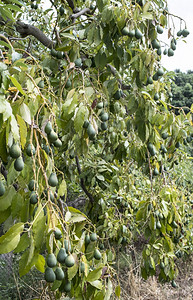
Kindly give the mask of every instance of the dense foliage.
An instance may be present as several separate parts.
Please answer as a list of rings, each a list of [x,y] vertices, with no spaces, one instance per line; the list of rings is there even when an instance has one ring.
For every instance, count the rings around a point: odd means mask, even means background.
[[[174,260],[192,250],[192,242],[190,221],[191,189],[184,191],[183,184],[176,182],[178,166],[186,157],[183,141],[191,142],[193,131],[191,124],[191,113],[175,115],[170,105],[172,95],[169,76],[160,63],[162,52],[172,57],[176,48],[176,41],[186,37],[189,33],[183,20],[177,32],[169,26],[173,17],[168,11],[166,1],[119,1],[99,0],[95,2],[85,1],[50,1],[50,8],[46,9],[40,1],[12,1],[0,1],[1,26],[0,61],[0,160],[1,166],[0,189],[0,222],[4,224],[4,234],[0,238],[0,253],[21,253],[19,268],[20,277],[24,275],[34,266],[45,275],[45,290],[55,292],[55,298],[59,300],[63,294],[76,299],[112,299],[121,295],[119,280],[113,267],[117,249],[139,240],[143,248],[141,273],[144,278],[157,274],[160,281],[171,281],[174,287],[177,270]],[[67,201],[68,187],[85,194],[86,201],[82,210],[69,206]],[[169,39],[167,44],[160,41],[160,35],[167,29]]]
[[[175,106],[176,107],[184,108],[183,109],[186,113],[190,111],[191,106],[193,102],[193,71],[190,70],[185,73],[177,69],[176,71],[175,69],[175,74],[174,79],[172,85],[172,92],[173,96],[171,104]],[[178,112],[177,108],[176,111],[177,112]]]

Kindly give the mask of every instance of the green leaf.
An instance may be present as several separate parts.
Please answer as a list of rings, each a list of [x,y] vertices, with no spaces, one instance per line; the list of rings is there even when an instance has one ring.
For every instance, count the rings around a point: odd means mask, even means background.
[[[13,138],[16,140],[14,141],[18,141],[20,136],[19,135],[19,129],[16,119],[14,115],[12,115],[11,118],[10,123],[11,127],[11,131],[13,135]]]
[[[31,125],[31,113],[29,107],[24,103],[22,103],[20,107],[20,112],[21,116],[24,120],[24,121],[30,125]]]
[[[58,197],[63,196],[65,196],[65,200],[67,196],[67,189],[66,180],[65,182],[64,178],[59,186],[58,193]]]
[[[19,222],[11,227],[4,235],[0,237],[0,254],[7,253],[8,253],[14,250],[17,246],[20,240],[20,235],[23,231],[24,227],[24,223]]]
[[[27,133],[27,128],[25,122],[22,117],[21,117],[18,115],[16,115],[17,121],[18,122],[20,135],[21,147],[24,149],[26,143]]]
[[[34,242],[34,246],[35,244],[36,249],[41,249],[42,244],[45,236],[46,224],[46,216],[44,216],[44,212],[42,207],[43,206],[39,205],[36,213],[37,213],[34,219],[33,225],[32,227]]]
[[[88,283],[92,284],[91,285],[98,289],[102,290],[103,286],[102,282],[98,280],[96,280]]]
[[[107,58],[105,53],[103,51],[102,55],[100,52],[98,52],[94,59],[95,61],[96,67],[99,68],[103,69],[105,66],[107,62]]]
[[[68,275],[68,279],[71,280],[74,278],[78,271],[78,264],[76,263],[75,262],[74,267],[73,265],[70,269],[69,267],[67,271]],[[74,254],[73,256],[75,256]]]
[[[17,80],[17,79],[12,76],[10,76],[10,78],[13,84],[19,91],[22,95],[27,96],[23,89],[22,88],[22,87],[18,81]]]
[[[44,273],[45,269],[45,258],[40,254],[39,253],[36,257],[35,264],[35,266],[37,269],[38,270],[42,273]]]
[[[77,133],[78,133],[82,132],[83,124],[85,119],[87,119],[89,113],[87,107],[86,107],[82,105],[80,105],[76,114],[74,121],[74,127]]]
[[[111,281],[109,277],[108,280],[107,289],[105,295],[104,300],[110,300],[111,298],[111,297],[113,290],[113,286]]]
[[[0,95],[0,113],[4,114],[3,115],[3,121],[5,122],[12,114],[12,109],[10,103],[9,103],[5,100],[4,96]]]
[[[102,273],[103,266],[101,267],[96,269],[90,272],[89,273],[87,277],[86,276],[86,281],[90,282],[90,283],[94,281],[95,281],[101,277]]]
[[[121,289],[120,285],[117,285],[115,289],[115,293],[118,298],[120,298],[121,290]]]
[[[7,208],[11,206],[12,200],[16,193],[16,191],[13,186],[9,186],[6,190],[4,195],[0,197],[0,211],[4,211],[8,209]]]
[[[14,253],[19,253],[25,250],[30,244],[30,239],[27,232],[22,235],[18,244],[14,251]]]

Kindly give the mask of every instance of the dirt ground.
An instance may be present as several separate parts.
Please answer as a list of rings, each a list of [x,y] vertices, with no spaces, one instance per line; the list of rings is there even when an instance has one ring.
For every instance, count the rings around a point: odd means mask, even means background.
[[[181,261],[178,266],[179,273],[177,278],[175,280],[177,287],[173,288],[170,283],[161,284],[157,281],[156,277],[152,277],[145,281],[140,276],[140,274],[133,269],[133,270],[126,272],[120,276],[120,282],[122,287],[122,291],[121,300],[193,300],[193,258],[185,261]]]

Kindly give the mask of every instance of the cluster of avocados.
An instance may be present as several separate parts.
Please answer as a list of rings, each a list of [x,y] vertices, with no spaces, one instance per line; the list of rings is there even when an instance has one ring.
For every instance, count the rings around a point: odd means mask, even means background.
[[[15,158],[14,165],[15,170],[19,172],[23,170],[24,166],[24,162],[22,156],[21,148],[20,147],[17,143],[13,143],[9,150],[9,154],[14,160]]]
[[[70,242],[68,240],[64,240],[64,247],[60,248],[59,252],[58,253],[56,257],[54,253],[52,253],[48,254],[46,261],[45,277],[46,282],[51,283],[52,283],[57,280],[58,281],[62,281],[62,286],[61,284],[62,291],[66,292],[66,293],[70,292],[71,288],[71,283],[68,279],[66,269],[74,266],[75,262],[74,256],[71,253],[72,251]],[[58,240],[62,238],[62,232],[57,227],[54,232],[55,238]]]
[[[92,242],[97,242],[97,235],[94,231],[93,233],[89,234],[88,233],[85,237],[85,243],[86,247]],[[93,256],[96,260],[100,260],[102,257],[101,253],[96,247],[94,250]],[[101,250],[105,249],[104,248],[103,244],[100,244],[100,245]]]
[[[137,28],[130,30],[128,26],[125,26],[122,30],[122,34],[126,36],[130,36],[128,37],[133,38],[135,37],[136,39],[140,39],[144,36],[143,35],[139,28]]]
[[[45,127],[45,132],[47,135],[49,142],[55,146],[56,147],[60,147],[62,146],[62,142],[58,137],[57,133],[53,130],[52,125],[50,121],[48,121]]]

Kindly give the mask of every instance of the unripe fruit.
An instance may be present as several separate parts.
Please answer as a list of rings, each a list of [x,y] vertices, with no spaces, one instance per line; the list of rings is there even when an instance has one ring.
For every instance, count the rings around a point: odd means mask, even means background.
[[[88,233],[85,237],[85,243],[87,246],[90,242],[90,235]]]
[[[3,196],[5,192],[5,187],[2,181],[0,181],[0,196]]]
[[[170,57],[174,55],[174,51],[170,48],[168,50],[168,56]]]
[[[36,152],[34,145],[33,147],[33,144],[28,144],[27,148],[26,149],[26,154],[31,157],[31,156],[35,155],[35,151]]]
[[[128,35],[129,33],[129,28],[128,27],[124,27],[122,30],[122,34],[124,35]]]
[[[135,36],[137,39],[141,39],[143,36],[143,35],[139,29],[137,27],[135,30]]]
[[[57,261],[55,255],[52,253],[48,255],[46,262],[47,262],[47,266],[51,268],[55,267],[57,263]]]
[[[82,65],[82,59],[81,58],[77,58],[74,62],[76,67],[81,67]]]
[[[54,145],[54,146],[58,148],[62,146],[62,142],[59,138],[53,143]]]
[[[92,233],[90,236],[90,240],[94,242],[95,241],[97,240],[97,234],[96,233]]]
[[[44,81],[42,80],[40,80],[38,84],[39,89],[40,88],[44,88]]]
[[[154,39],[152,42],[152,45],[153,49],[159,49],[160,48],[160,44],[158,40]]]
[[[57,133],[53,130],[51,130],[51,131],[48,135],[48,137],[49,141],[53,143],[54,142],[58,139],[58,137]]]
[[[62,238],[62,233],[60,229],[58,228],[56,228],[54,232],[55,238],[58,240]]]
[[[102,122],[106,122],[109,118],[108,113],[104,113],[100,115],[100,118]]]
[[[48,180],[48,184],[53,187],[56,187],[58,184],[58,180],[56,174],[57,173],[51,173],[51,174]]]
[[[63,15],[65,11],[63,7],[61,6],[60,6],[59,10],[61,17]]]
[[[65,85],[65,88],[67,88],[71,87],[72,84],[70,79],[68,78]]]
[[[74,266],[75,262],[75,259],[74,258],[71,254],[67,256],[65,260],[65,265],[69,268],[73,266]]]
[[[86,120],[85,122],[84,120],[83,127],[83,128],[87,128],[89,124],[90,124],[88,120]]]
[[[57,57],[57,51],[55,49],[51,49],[51,56],[56,57]]]
[[[63,270],[59,267],[58,266],[55,270],[56,280],[63,280],[65,276],[64,275],[64,274]]]
[[[80,264],[80,272],[83,273],[85,272],[85,264],[86,263],[82,262]]]
[[[134,30],[130,30],[128,34],[128,36],[132,38],[133,37],[135,36],[135,30],[133,29]]]
[[[36,189],[37,185],[38,184],[34,181],[36,180],[30,180],[29,185],[28,183],[28,187],[30,191],[34,191]]]
[[[182,30],[182,34],[185,38],[186,37],[189,35],[189,32],[186,28]]]
[[[18,144],[13,144],[9,150],[9,153],[11,157],[16,159],[16,158],[20,157],[21,153],[21,149]]]
[[[154,100],[158,100],[159,99],[159,95],[160,94],[156,93],[154,95]]]
[[[23,170],[24,166],[23,158],[21,156],[19,157],[15,160],[14,165],[15,170],[19,172]]]
[[[157,31],[160,35],[161,34],[163,33],[163,29],[159,24],[157,27]]]
[[[164,73],[163,69],[161,68],[159,68],[157,72],[158,76],[162,76]]]
[[[147,84],[153,84],[153,80],[152,77],[148,77],[147,82]]]
[[[104,123],[101,123],[101,128],[104,132],[107,128],[108,127],[106,122],[102,122]]]
[[[52,125],[50,121],[48,121],[45,127],[45,132],[46,134],[50,134],[50,133],[52,130]]]
[[[92,140],[92,137],[93,139],[96,134],[96,132],[93,126],[91,126],[93,125],[89,123],[89,124],[87,128],[87,133],[90,139],[91,138]]]
[[[47,267],[45,271],[45,280],[50,283],[54,282],[56,280],[56,276],[52,268],[48,267]]]
[[[72,251],[70,241],[66,240],[64,240],[64,244],[66,251],[67,252],[71,252]]]
[[[95,249],[94,252],[94,258],[98,260],[100,260],[102,256],[99,250],[97,249]]]
[[[70,292],[71,290],[71,282],[69,281],[67,281],[64,286],[63,288],[66,293]]]
[[[34,205],[35,204],[38,202],[38,196],[36,192],[32,191],[30,195],[30,203]]]
[[[60,263],[64,264],[65,262],[65,260],[68,255],[67,256],[66,249],[65,248],[61,248],[58,253],[57,257],[57,261]]]

